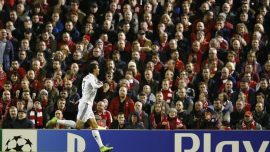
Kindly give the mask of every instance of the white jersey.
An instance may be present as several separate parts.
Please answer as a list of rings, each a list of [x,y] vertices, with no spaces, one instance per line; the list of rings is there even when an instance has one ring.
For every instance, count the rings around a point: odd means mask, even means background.
[[[95,76],[91,73],[89,74],[83,78],[82,85],[82,99],[81,97],[80,102],[86,102],[92,105],[97,92],[97,89],[103,86],[103,83],[98,80],[96,76]]]

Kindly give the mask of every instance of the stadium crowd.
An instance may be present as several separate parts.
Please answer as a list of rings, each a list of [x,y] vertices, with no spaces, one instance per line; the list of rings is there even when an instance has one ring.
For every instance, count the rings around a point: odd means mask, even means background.
[[[233,129],[248,130],[255,130],[270,129],[270,88],[269,84],[270,74],[270,45],[269,41],[270,33],[270,0],[0,0],[0,122],[1,128],[49,128],[60,129],[66,127],[59,125],[46,125],[54,116],[59,119],[76,120],[78,104],[81,94],[82,78],[89,73],[88,66],[90,62],[98,62],[100,69],[99,79],[105,84],[98,90],[95,100],[94,111],[99,125],[111,129],[214,129],[229,130]]]

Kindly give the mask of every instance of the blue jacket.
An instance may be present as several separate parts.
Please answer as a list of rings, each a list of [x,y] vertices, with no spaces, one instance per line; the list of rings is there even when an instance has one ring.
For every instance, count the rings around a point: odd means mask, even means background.
[[[7,40],[6,43],[6,45],[3,56],[3,68],[5,72],[9,71],[11,63],[11,62],[14,58],[14,54],[13,45],[11,41]]]

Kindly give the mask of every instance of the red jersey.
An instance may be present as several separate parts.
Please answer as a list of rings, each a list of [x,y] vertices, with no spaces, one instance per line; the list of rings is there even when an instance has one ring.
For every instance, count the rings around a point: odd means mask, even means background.
[[[98,125],[103,127],[110,128],[110,126],[112,122],[112,117],[110,112],[106,110],[102,113],[98,113],[97,111],[94,113],[97,121]]]
[[[167,103],[171,103],[171,101],[173,96],[173,92],[170,88],[169,90],[162,90],[162,92],[164,99]]]

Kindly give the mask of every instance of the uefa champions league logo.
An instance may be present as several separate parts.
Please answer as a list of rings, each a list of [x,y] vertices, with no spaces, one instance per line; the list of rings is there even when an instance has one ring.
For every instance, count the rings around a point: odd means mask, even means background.
[[[5,151],[14,151],[19,152],[23,151],[32,152],[32,148],[33,144],[32,143],[29,139],[22,137],[22,135],[18,136],[13,136],[13,138],[7,140],[7,142],[5,144]]]

